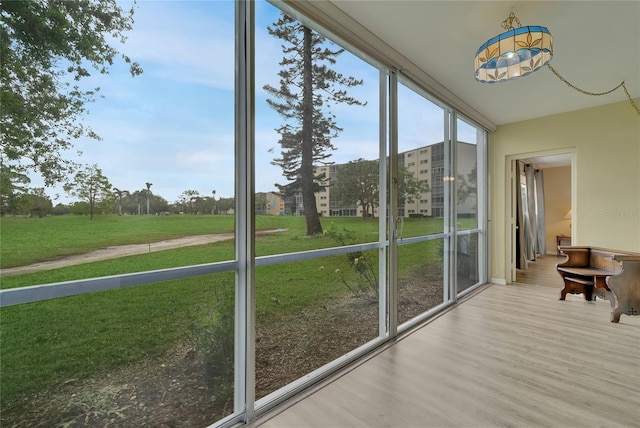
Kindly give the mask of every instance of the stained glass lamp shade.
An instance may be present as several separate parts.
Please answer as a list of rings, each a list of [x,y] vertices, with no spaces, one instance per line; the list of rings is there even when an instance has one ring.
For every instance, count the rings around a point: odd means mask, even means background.
[[[525,26],[517,28],[513,28],[488,40],[477,50],[474,61],[476,80],[485,83],[493,83],[506,81],[530,74],[547,64],[553,56],[553,38],[547,27],[537,26]]]

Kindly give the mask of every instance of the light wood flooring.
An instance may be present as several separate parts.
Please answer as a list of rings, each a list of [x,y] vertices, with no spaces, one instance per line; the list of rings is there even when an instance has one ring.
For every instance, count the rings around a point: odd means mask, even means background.
[[[558,289],[558,293],[563,287],[563,282],[555,268],[556,264],[563,262],[566,258],[566,256],[557,256],[548,254],[543,256],[538,256],[535,261],[529,261],[526,270],[517,270],[516,275],[516,281],[525,284],[531,284],[554,287]]]
[[[545,263],[554,267],[558,257],[546,256],[535,266],[539,268],[537,279],[533,269],[517,279],[523,282],[506,286],[491,285],[360,365],[318,388],[301,401],[280,408],[251,424],[265,428],[306,427],[559,427],[640,427],[640,317],[622,316],[619,324],[609,323],[610,307],[608,301],[586,302],[582,296],[568,295],[566,301],[558,301],[561,283],[541,266]]]

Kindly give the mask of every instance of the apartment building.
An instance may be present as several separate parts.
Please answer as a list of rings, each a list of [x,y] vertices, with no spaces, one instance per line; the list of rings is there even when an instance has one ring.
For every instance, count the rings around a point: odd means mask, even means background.
[[[445,194],[445,182],[456,179],[445,175],[444,150],[444,143],[441,142],[398,153],[399,164],[406,169],[407,173],[420,183],[427,185],[429,190],[407,198],[400,204],[398,215],[405,218],[414,217],[440,217],[444,216]],[[362,216],[363,212],[362,207],[355,203],[344,206],[331,197],[331,189],[337,178],[342,164],[334,164],[314,168],[316,176],[323,174],[328,178],[322,183],[323,189],[316,194],[316,205],[319,213],[324,217]],[[476,145],[464,142],[457,142],[458,157],[456,176],[460,179],[469,180],[469,176],[475,174],[476,160]],[[476,204],[476,194],[470,194],[465,200],[458,203],[458,215],[462,216],[475,214]],[[298,197],[297,204],[301,207],[301,198]],[[376,209],[374,216],[378,213]]]

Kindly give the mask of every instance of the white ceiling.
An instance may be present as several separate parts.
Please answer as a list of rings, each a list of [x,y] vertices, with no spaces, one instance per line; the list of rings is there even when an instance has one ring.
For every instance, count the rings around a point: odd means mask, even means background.
[[[523,25],[540,25],[548,28],[554,39],[554,55],[551,63],[556,70],[575,86],[590,92],[602,92],[612,89],[624,80],[632,97],[640,98],[640,1],[423,1],[387,0],[383,1],[351,0],[331,0],[332,3],[399,52],[456,95],[498,125],[626,100],[626,95],[621,88],[608,95],[592,96],[580,93],[563,83],[546,66],[531,75],[511,81],[494,84],[478,83],[473,76],[473,59],[479,46],[492,37],[504,31],[500,24],[513,11]]]
[[[521,160],[526,161],[524,162],[533,164],[535,168],[542,169],[558,167],[567,166],[571,165],[571,154],[558,154],[556,155],[551,155],[535,157]]]

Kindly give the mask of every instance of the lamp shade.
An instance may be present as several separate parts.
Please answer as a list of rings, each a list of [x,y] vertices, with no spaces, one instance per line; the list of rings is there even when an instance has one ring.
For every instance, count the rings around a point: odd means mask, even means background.
[[[493,83],[505,81],[530,74],[548,63],[553,55],[553,38],[547,27],[537,26],[522,26],[524,27],[513,28],[490,39],[477,50],[474,60],[475,72],[475,79],[484,83]]]

